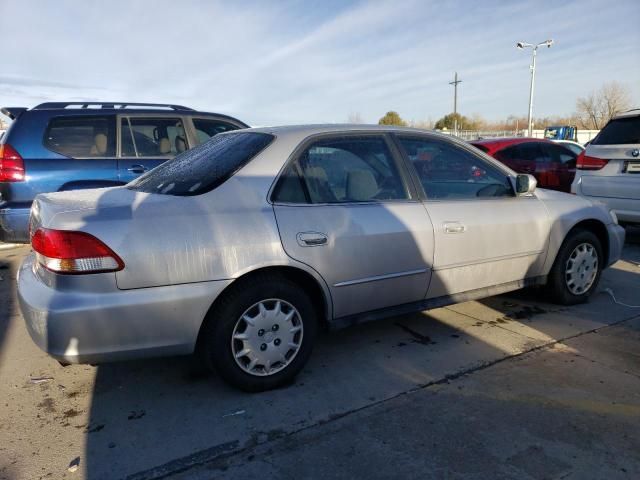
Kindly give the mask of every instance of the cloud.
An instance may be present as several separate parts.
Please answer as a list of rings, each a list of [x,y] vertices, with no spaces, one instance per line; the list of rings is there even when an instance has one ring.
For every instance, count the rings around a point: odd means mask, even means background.
[[[202,109],[231,114],[251,124],[345,121],[350,112],[359,112],[364,120],[374,122],[391,108],[412,119],[438,118],[452,109],[452,89],[448,84],[455,70],[460,73],[459,106],[463,113],[477,112],[491,119],[527,112],[530,53],[514,49],[516,40],[535,42],[554,37],[555,47],[540,52],[534,112],[543,115],[571,113],[576,99],[606,81],[617,80],[630,86],[636,101],[640,100],[640,30],[634,22],[640,13],[640,5],[630,0],[616,1],[616,9],[603,9],[597,0],[539,1],[534,3],[435,1],[406,0],[345,2],[334,0],[315,4],[299,1],[277,2],[124,2],[28,2],[5,0],[0,4],[0,18],[12,18],[3,28],[5,45],[0,86],[0,100],[6,104],[29,105],[45,100],[89,99],[179,103]]]

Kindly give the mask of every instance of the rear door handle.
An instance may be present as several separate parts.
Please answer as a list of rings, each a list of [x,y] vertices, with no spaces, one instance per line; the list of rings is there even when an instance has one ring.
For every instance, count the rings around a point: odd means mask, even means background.
[[[466,227],[462,224],[458,222],[449,222],[444,224],[445,232],[445,233],[452,234],[457,234],[462,233],[466,231]]]
[[[128,168],[127,171],[134,173],[144,173],[146,170],[147,172],[147,167],[144,166],[139,164],[135,164]]]
[[[298,244],[303,247],[320,246],[327,244],[327,235],[319,232],[299,232],[296,237]]]

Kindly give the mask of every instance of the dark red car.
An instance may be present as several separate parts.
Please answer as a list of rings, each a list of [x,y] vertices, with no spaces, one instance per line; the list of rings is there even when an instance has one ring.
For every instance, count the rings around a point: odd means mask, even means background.
[[[471,144],[492,156],[518,173],[534,174],[540,187],[566,192],[570,192],[571,184],[575,175],[576,163],[578,155],[566,147],[548,140],[531,138],[498,138],[473,141]]]

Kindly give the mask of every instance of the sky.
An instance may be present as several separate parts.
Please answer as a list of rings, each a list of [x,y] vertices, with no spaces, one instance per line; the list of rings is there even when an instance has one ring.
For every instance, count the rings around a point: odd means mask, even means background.
[[[458,112],[467,115],[477,114],[489,120],[500,120],[510,115],[527,116],[531,51],[515,49],[516,41],[538,43],[553,38],[554,46],[538,50],[534,117],[572,114],[576,99],[613,80],[628,86],[635,106],[640,106],[640,0],[482,1],[407,0],[379,1],[161,1],[113,1],[105,2],[0,0],[1,39],[0,106],[34,106],[44,101],[83,100],[176,103],[202,110],[229,114],[255,126],[303,123],[344,123],[357,114],[365,123],[376,123],[388,110],[396,110],[405,120],[434,121],[453,110],[453,75],[456,70],[462,80],[458,90]]]

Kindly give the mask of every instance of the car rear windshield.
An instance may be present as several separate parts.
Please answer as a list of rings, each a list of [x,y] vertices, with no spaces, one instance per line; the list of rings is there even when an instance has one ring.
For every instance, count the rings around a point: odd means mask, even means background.
[[[128,188],[138,191],[179,196],[190,196],[202,194],[214,189],[223,183],[244,166],[273,140],[273,136],[268,134],[252,132],[240,132],[215,136],[210,140],[169,160],[128,184]]]
[[[612,120],[604,127],[591,143],[593,145],[609,145],[632,144],[636,144],[640,143],[640,116],[633,116],[635,117],[620,118]]]

